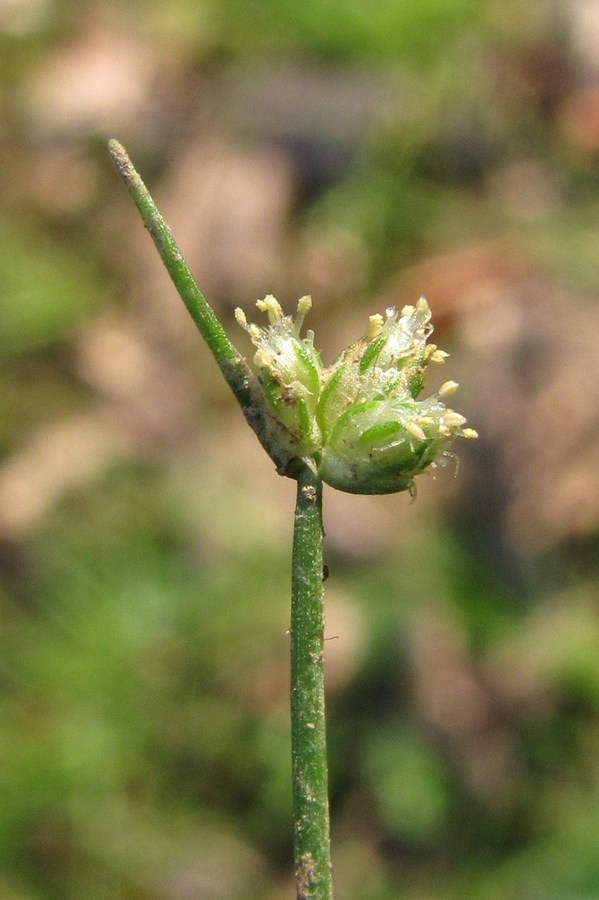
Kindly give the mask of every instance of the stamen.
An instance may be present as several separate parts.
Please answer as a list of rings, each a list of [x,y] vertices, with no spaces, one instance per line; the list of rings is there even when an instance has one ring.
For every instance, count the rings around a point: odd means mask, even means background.
[[[419,425],[414,422],[408,422],[405,427],[407,432],[417,439],[421,441],[426,440],[426,436],[424,431]]]
[[[371,340],[375,338],[379,334],[382,329],[384,320],[381,314],[375,314],[369,317],[369,325],[366,334],[366,339]]]
[[[442,418],[444,424],[450,429],[455,429],[461,427],[466,421],[465,417],[461,415],[453,410],[447,409],[445,413]]]
[[[295,322],[295,333],[299,336],[306,313],[311,309],[312,303],[310,295],[306,295],[298,300],[296,319]]]
[[[312,306],[312,301],[310,295],[305,295],[299,299],[297,309],[298,317],[299,315],[303,316],[310,310]]]
[[[441,385],[438,391],[439,397],[445,397],[449,396],[453,394],[458,390],[459,385],[456,381],[449,380]]]
[[[262,312],[267,312],[270,324],[273,325],[283,317],[283,310],[279,303],[273,295],[268,295],[262,300],[258,300],[256,303],[258,310]]]

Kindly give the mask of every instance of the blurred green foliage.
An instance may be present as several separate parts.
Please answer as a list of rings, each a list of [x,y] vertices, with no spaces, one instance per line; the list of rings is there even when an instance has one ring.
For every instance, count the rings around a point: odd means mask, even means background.
[[[258,6],[250,0],[229,0],[223,3],[209,3],[209,10],[218,23],[222,47],[227,53],[238,54],[241,60],[260,54],[272,55],[309,54],[326,59],[342,59],[357,63],[406,62],[419,68],[434,66],[443,54],[448,41],[467,28],[476,27],[485,11],[485,4],[478,0],[463,0],[453,3],[429,0],[417,7],[405,0],[385,0],[373,8],[364,0],[349,0],[341,5],[330,0],[319,3],[313,1],[298,5],[271,0]]]
[[[121,128],[141,169],[157,179],[206,126],[244,147],[271,141],[296,165],[292,211],[282,230],[295,248],[341,233],[352,250],[321,289],[329,340],[405,268],[449,249],[515,232],[518,249],[544,271],[543,289],[567,284],[568,321],[597,296],[596,151],[565,126],[560,104],[593,77],[554,5],[465,0],[306,2],[228,0],[179,3],[113,0],[106,4],[15,4],[0,13],[0,49],[8,62],[0,80],[3,214],[0,226],[0,442],[4,455],[0,478],[0,895],[8,900],[246,900],[292,896],[286,640],[292,493],[243,441],[241,427],[202,350],[151,302],[153,272],[136,257],[138,236],[105,155],[103,137]],[[342,611],[339,641],[331,640],[330,752],[335,874],[339,900],[464,899],[580,900],[599,896],[599,618],[596,531],[563,536],[543,551],[522,554],[505,526],[505,506],[515,491],[490,454],[494,433],[462,463],[457,493],[447,500],[447,478],[410,506],[382,497],[375,525],[357,499],[328,523],[331,611]],[[340,140],[309,123],[300,143],[281,126],[253,135],[226,86],[250,83],[269,65],[382,77],[392,97]],[[76,65],[59,100],[44,92],[61,57],[80,42],[81,81],[102,29],[159,59],[144,103],[67,113],[80,85]],[[139,393],[98,376],[84,353],[96,321],[121,323],[147,338],[163,368]],[[82,454],[86,476],[68,481],[82,461],[46,442],[46,427],[80,416],[120,435],[113,459],[85,468],[98,443]],[[305,274],[290,249],[292,261],[279,284],[291,293]],[[439,301],[448,340],[459,312]],[[116,343],[105,355],[115,365],[136,349]],[[534,163],[509,191],[511,163]],[[54,166],[74,177],[52,189]],[[343,283],[344,267],[358,261],[354,281]],[[89,174],[88,190],[75,191],[79,171]],[[556,411],[560,428],[569,413],[567,397]],[[177,390],[192,396],[177,414]],[[42,484],[29,507],[27,486]],[[471,290],[491,291],[483,277]],[[471,394],[485,381],[475,372]]]
[[[98,280],[87,261],[55,241],[47,231],[40,234],[24,228],[13,227],[11,222],[0,223],[0,239],[2,246],[0,281],[3,291],[2,317],[3,325],[0,340],[0,355],[10,357],[57,342],[77,323],[81,321],[93,299]]]

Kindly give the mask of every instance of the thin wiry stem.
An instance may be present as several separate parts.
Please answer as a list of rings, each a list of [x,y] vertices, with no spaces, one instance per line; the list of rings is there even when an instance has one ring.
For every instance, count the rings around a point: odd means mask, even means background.
[[[294,848],[297,897],[329,900],[332,896],[329,825],[327,757],[326,752],[323,649],[324,645],[323,539],[322,520],[322,486],[320,480],[308,465],[298,473],[292,565],[291,650],[291,718]]]
[[[196,283],[174,238],[144,183],[134,167],[124,147],[117,140],[111,139],[107,145],[116,169],[134,202],[172,280],[191,316],[228,381],[241,403],[248,401],[247,390],[243,385],[246,373],[242,365],[242,358],[228,337]]]
[[[247,420],[266,451],[274,462],[279,473],[293,477],[297,463],[280,438],[280,428],[265,416],[265,406],[260,388],[245,360],[230,341],[223,328],[198,286],[170,230],[143,181],[137,172],[124,147],[115,138],[108,141],[108,148],[114,164],[140,214],[142,219],[179,294],[240,405]]]

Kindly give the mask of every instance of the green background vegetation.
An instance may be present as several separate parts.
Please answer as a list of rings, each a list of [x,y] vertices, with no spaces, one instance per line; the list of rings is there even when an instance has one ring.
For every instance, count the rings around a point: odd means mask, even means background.
[[[0,448],[0,895],[8,900],[273,900],[292,896],[287,675],[290,542],[294,484],[277,477],[241,416],[167,279],[107,159],[105,140],[119,137],[152,189],[210,300],[244,352],[251,351],[232,310],[272,291],[291,312],[299,295],[313,293],[309,325],[326,360],[363,332],[368,314],[428,296],[441,346],[453,352],[441,375],[463,382],[455,404],[482,436],[446,467],[420,479],[418,497],[358,498],[326,492],[329,725],[334,870],[338,900],[575,899],[599,897],[599,427],[599,266],[599,32],[589,4],[486,0],[291,2],[124,0],[17,0],[0,5]]]

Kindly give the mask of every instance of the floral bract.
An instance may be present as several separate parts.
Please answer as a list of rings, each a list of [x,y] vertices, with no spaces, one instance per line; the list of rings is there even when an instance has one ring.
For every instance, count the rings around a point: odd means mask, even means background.
[[[473,438],[477,435],[462,415],[445,406],[444,399],[454,393],[459,385],[449,380],[432,397],[418,401],[428,363],[443,363],[447,354],[426,341],[432,332],[431,315],[427,301],[422,297],[415,306],[405,306],[399,314],[391,307],[384,316],[371,316],[367,335],[344,351],[330,368],[325,368],[315,347],[313,331],[300,338],[304,315],[311,307],[310,297],[300,299],[296,318],[285,316],[278,302],[270,295],[257,303],[258,309],[268,314],[269,325],[264,327],[248,324],[243,310],[236,309],[236,320],[247,330],[257,349],[254,358],[268,413],[284,427],[295,456],[313,460],[323,481],[349,493],[380,494],[413,489],[415,475],[446,457],[456,437]]]

